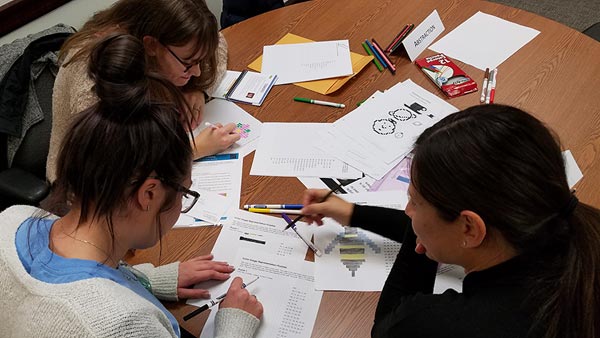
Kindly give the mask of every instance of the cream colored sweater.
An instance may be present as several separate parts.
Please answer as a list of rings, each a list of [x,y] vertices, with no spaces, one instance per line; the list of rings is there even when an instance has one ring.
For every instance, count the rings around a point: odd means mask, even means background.
[[[70,63],[67,67],[60,67],[54,84],[52,104],[53,111],[52,122],[52,128],[50,140],[49,151],[46,164],[46,176],[50,182],[54,182],[56,178],[56,172],[57,158],[62,141],[75,115],[96,103],[98,99],[92,89],[94,82],[89,76],[87,70],[87,62],[80,61]],[[223,34],[219,33],[219,45],[217,51],[217,74],[215,83],[218,84],[226,72],[227,68],[228,46]],[[68,61],[73,52],[64,61]]]
[[[161,310],[133,291],[110,280],[102,278],[92,278],[69,283],[53,284],[42,282],[30,276],[24,268],[18,256],[15,244],[15,234],[20,224],[40,210],[29,206],[14,206],[0,213],[0,321],[0,336],[25,338],[32,337],[177,337],[169,321]],[[252,337],[259,325],[259,319],[239,309],[219,309],[215,321],[215,338],[245,338]],[[150,271],[146,265],[145,272]],[[177,273],[172,278],[177,279]],[[157,286],[152,284],[153,289]]]

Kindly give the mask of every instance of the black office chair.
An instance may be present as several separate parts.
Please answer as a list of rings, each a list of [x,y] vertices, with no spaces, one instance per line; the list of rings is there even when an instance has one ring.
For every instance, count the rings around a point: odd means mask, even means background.
[[[0,210],[12,205],[19,204],[38,205],[49,194],[50,186],[46,179],[46,161],[48,153],[52,121],[52,94],[56,70],[56,65],[48,64],[34,81],[34,85],[39,105],[43,113],[43,120],[35,124],[28,129],[17,151],[14,156],[10,166],[7,165],[6,134],[2,134],[0,156],[3,156],[0,171]],[[0,83],[0,88],[2,96],[6,92],[17,93],[12,100],[7,100],[5,95],[1,98],[0,107],[6,111],[11,111],[12,106],[24,105],[29,94],[30,70],[27,65],[25,70],[17,72],[11,72],[10,79],[7,74]],[[16,61],[12,68],[19,62],[26,65],[37,59],[48,50],[58,50],[71,33],[56,33],[37,40],[38,44],[30,44],[33,50],[29,50],[31,55],[24,55]],[[14,112],[11,117],[18,119],[18,115]],[[20,110],[15,108],[15,112]]]
[[[582,32],[585,34],[591,37],[600,42],[600,22],[594,24]]]

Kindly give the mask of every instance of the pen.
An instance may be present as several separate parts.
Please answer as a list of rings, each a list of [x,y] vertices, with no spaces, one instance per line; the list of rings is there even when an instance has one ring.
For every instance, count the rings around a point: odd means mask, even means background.
[[[382,64],[383,68],[387,68],[387,65],[379,53],[374,47],[371,42],[367,39],[364,41],[371,50],[373,54],[379,61]]]
[[[218,304],[226,297],[227,293],[225,293],[212,300],[211,300],[197,309],[188,314],[183,317],[183,320],[186,321],[190,319],[208,309]],[[259,279],[258,275],[256,278],[251,281],[247,283],[242,283],[242,288],[245,288],[253,283],[257,280]]]
[[[300,204],[252,204],[248,205],[244,205],[244,209],[254,208],[275,209],[302,209],[304,205]]]
[[[373,61],[376,66],[381,73],[383,70],[383,68],[376,57],[373,54],[365,42],[363,42],[362,45],[368,55],[373,56]]]
[[[385,54],[378,43],[377,43],[375,39],[373,37],[372,42],[372,44],[376,51],[380,54],[384,61],[385,62],[392,73],[393,74],[395,74],[396,68],[391,61]]]
[[[307,103],[321,105],[334,107],[339,108],[345,108],[345,105],[340,103],[336,103],[324,101],[309,99],[308,98],[294,97],[294,101]]]
[[[335,191],[342,187],[342,185],[340,182],[339,184],[328,192],[320,202],[321,203],[323,202],[333,194],[334,192]],[[297,217],[290,223],[289,222],[285,229],[284,227],[284,231],[295,225],[298,221],[304,217],[302,214]]]
[[[262,208],[248,208],[249,213],[250,212],[260,213],[273,214],[277,214],[286,213],[291,214],[302,215],[301,214],[300,210],[288,209],[282,209]]]
[[[295,226],[293,224],[292,228],[294,231],[301,239],[315,254],[316,255],[320,257],[322,253],[313,243],[303,237],[297,230]],[[287,213],[282,213],[282,216],[289,226],[293,223],[291,219],[285,214]]]
[[[495,92],[497,80],[497,76],[498,70],[496,67],[493,71],[493,78],[491,86],[490,98],[489,103],[493,103],[494,101]]]
[[[219,127],[209,122],[205,122],[204,124],[205,126],[210,127],[214,129],[218,129]]]
[[[483,81],[482,90],[480,98],[480,103],[485,103],[487,84],[488,84],[489,72],[489,68],[486,68]]]

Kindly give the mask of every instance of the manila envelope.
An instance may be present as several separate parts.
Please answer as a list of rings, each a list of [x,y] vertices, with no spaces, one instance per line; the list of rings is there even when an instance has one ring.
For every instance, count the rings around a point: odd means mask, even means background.
[[[293,83],[296,85],[325,95],[333,93],[339,89],[349,80],[364,68],[373,58],[373,56],[367,56],[351,52],[350,51],[353,74],[348,76],[319,80]],[[282,38],[275,44],[286,44],[301,43],[314,42],[314,41],[289,33]],[[260,56],[247,67],[260,73],[262,65],[262,56]]]

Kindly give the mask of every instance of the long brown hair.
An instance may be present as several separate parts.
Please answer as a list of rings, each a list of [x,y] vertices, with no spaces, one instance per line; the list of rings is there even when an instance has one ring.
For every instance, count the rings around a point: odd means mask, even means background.
[[[206,90],[215,82],[217,65],[216,53],[219,41],[217,20],[207,6],[204,0],[119,0],[107,9],[95,13],[91,19],[85,23],[81,30],[68,39],[61,49],[60,57],[63,61],[70,51],[80,49],[64,65],[73,60],[80,60],[89,56],[95,45],[105,35],[112,32],[120,32],[132,35],[140,40],[145,36],[152,36],[164,45],[181,46],[193,40],[196,44],[195,52],[201,50],[208,51],[205,57],[200,63],[201,73],[200,77],[193,77],[182,90]],[[155,61],[152,57],[146,56],[146,64],[151,68],[155,66]]]
[[[168,182],[182,183],[191,169],[192,151],[188,135],[179,120],[178,105],[173,103],[181,94],[175,86],[157,74],[146,71],[144,46],[140,40],[130,35],[116,34],[103,38],[90,53],[89,74],[95,82],[94,91],[99,98],[99,102],[76,116],[63,141],[58,159],[57,175],[52,194],[58,201],[67,200],[81,207],[79,225],[89,219],[105,219],[114,243],[113,216],[123,209],[148,176],[153,174]],[[178,192],[171,189],[160,211],[166,211],[173,206]],[[170,92],[171,97],[163,99]]]
[[[532,304],[537,311],[531,333],[543,331],[546,338],[592,338],[600,335],[600,210],[577,201],[568,186],[560,145],[553,133],[536,118],[516,108],[499,105],[483,105],[470,108],[447,117],[426,131],[418,138],[412,163],[412,183],[420,194],[437,209],[439,215],[447,221],[454,221],[462,210],[473,210],[485,220],[487,226],[497,229],[519,253],[539,257],[545,268],[531,276]]]

